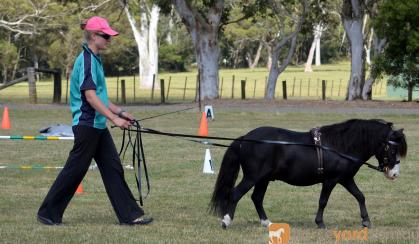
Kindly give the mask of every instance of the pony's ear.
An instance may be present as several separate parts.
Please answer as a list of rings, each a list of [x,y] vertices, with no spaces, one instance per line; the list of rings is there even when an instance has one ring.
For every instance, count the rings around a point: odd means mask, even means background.
[[[388,125],[391,127],[393,127],[393,123],[391,122],[387,122],[387,126]]]
[[[404,128],[402,128],[398,130],[401,134],[403,134]]]

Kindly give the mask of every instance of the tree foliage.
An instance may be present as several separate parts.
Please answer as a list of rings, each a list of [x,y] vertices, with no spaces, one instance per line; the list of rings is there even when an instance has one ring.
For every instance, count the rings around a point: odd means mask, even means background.
[[[403,1],[391,0],[386,0],[380,8],[380,12],[374,21],[374,26],[379,36],[386,38],[387,42],[383,55],[379,56],[375,61],[376,72],[380,74],[385,74],[389,75],[389,81],[394,85],[399,87],[408,88],[409,92],[409,100],[412,99],[411,94],[413,87],[419,85],[419,0],[407,0]]]

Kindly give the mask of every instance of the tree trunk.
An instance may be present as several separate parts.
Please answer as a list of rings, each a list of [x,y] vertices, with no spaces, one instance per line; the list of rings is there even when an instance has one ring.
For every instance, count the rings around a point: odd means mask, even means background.
[[[312,65],[314,54],[315,51],[316,53],[316,58],[315,62],[316,66],[320,66],[321,65],[320,56],[320,40],[323,29],[323,25],[320,23],[318,24],[316,24],[313,30],[313,34],[314,38],[311,46],[305,67],[305,72],[312,72]]]
[[[275,98],[275,94],[277,79],[280,73],[277,65],[272,65],[270,70],[269,73],[266,91],[265,98],[268,99],[273,99]],[[275,55],[275,53],[272,53],[271,59],[273,64],[278,62],[278,55]]]
[[[310,72],[314,71],[312,69],[312,65],[314,54],[314,52],[316,48],[316,41],[317,43],[316,37],[314,37],[311,47],[309,51],[309,53],[305,67],[305,72]]]
[[[3,75],[2,73],[3,77],[3,82],[1,83],[6,83],[8,80],[7,66],[4,62],[3,67],[3,73],[2,71]]]
[[[140,1],[140,14],[141,20],[139,30],[137,27],[136,21],[134,17],[129,10],[128,4],[125,4],[121,1],[123,5],[125,13],[132,29],[137,46],[139,61],[140,88],[151,88],[153,81],[153,75],[157,75],[158,68],[157,65],[158,61],[157,38],[157,26],[159,14],[159,8],[157,5],[153,5],[150,13],[150,17],[148,16],[146,3],[144,1]]]
[[[267,63],[266,65],[268,70],[271,70],[272,64],[272,49],[271,45],[268,44],[270,43],[266,43],[266,47],[268,58]]]
[[[411,102],[413,98],[413,94],[414,84],[412,80],[413,79],[411,79],[408,84],[408,102]]]
[[[351,73],[348,88],[348,96],[347,100],[351,101],[357,99],[361,99],[361,94],[362,88],[365,82],[364,71],[364,55],[362,31],[362,20],[357,20],[349,21],[345,20],[344,23],[345,29],[350,43],[351,57]]]
[[[346,33],[347,32],[343,31],[342,38],[340,43],[339,52],[341,52],[346,38]]]
[[[316,57],[315,64],[316,66],[320,66],[321,64],[321,56],[320,41],[320,34],[318,38],[317,38],[315,51],[316,53]]]
[[[365,54],[363,46],[363,9],[358,0],[345,0],[343,4],[342,12],[342,19],[345,31],[346,31],[350,45],[351,55],[351,73],[349,82],[348,87],[348,93],[347,100],[351,101],[357,99],[362,99],[362,91],[365,81]]]
[[[38,56],[35,52],[33,59],[34,57],[33,63],[34,61],[34,68],[37,69],[39,68],[39,61]],[[38,72],[35,73],[36,82],[39,82],[40,78],[40,76]]]
[[[174,15],[174,11],[172,7],[171,10],[169,17],[168,30],[167,34],[166,39],[167,44],[171,45],[173,44],[172,31],[174,26],[174,22],[173,20],[175,16]]]
[[[208,33],[202,30],[198,30],[196,43],[194,43],[197,56],[197,60],[200,77],[200,88],[201,100],[208,99],[213,99],[218,98],[218,68],[219,48],[217,43],[218,41],[218,31],[213,31]]]
[[[172,2],[191,35],[192,40],[195,50],[200,83],[200,98],[201,100],[218,98],[218,62],[219,54],[218,35],[219,27],[224,6],[224,0],[214,0],[209,8],[207,13],[203,16],[204,13],[195,9],[191,2],[183,0],[172,0]]]
[[[271,42],[275,47],[271,47],[272,53],[271,58],[272,56],[272,63],[268,79],[267,90],[265,95],[265,99],[273,100],[275,97],[275,92],[277,79],[280,74],[285,70],[292,58],[295,52],[297,37],[301,29],[302,24],[304,20],[308,5],[306,0],[302,0],[301,5],[302,9],[299,16],[293,16],[293,19],[298,19],[298,23],[295,23],[294,31],[290,35],[285,37],[278,42]],[[289,42],[289,47],[287,55],[279,65],[279,56],[282,49]],[[276,15],[281,15],[281,13],[277,12]]]
[[[371,65],[371,51],[372,41],[374,33],[374,32],[373,28],[371,28],[368,40],[366,44],[367,45],[364,45],[365,50],[366,54],[366,62],[370,67]]]
[[[241,50],[243,45],[243,41],[239,41],[239,45],[237,49],[234,49],[233,54],[234,58],[233,59],[233,68],[237,68],[237,64],[239,63],[239,53]]]
[[[140,27],[139,32],[140,40],[139,51],[141,55],[139,57],[139,62],[140,68],[139,70],[140,88],[151,88],[153,79],[153,71],[151,68],[151,63],[149,49],[148,36],[149,38],[149,25],[147,13],[147,4],[142,0],[139,1],[140,7]]]
[[[149,27],[148,45],[149,49],[150,69],[152,71],[152,75],[154,74],[156,75],[155,79],[157,80],[158,68],[158,46],[157,37],[158,33],[157,33],[160,8],[156,5],[153,4],[152,7],[150,14]],[[151,76],[151,84],[152,86],[152,82],[153,76]]]
[[[255,56],[254,60],[252,60],[252,56],[250,52],[249,53],[248,51],[246,57],[247,55],[248,66],[249,68],[254,69],[257,65],[260,58],[260,56],[262,48],[262,42],[259,42],[259,45],[257,50]]]
[[[377,75],[375,71],[374,64],[371,64],[370,69],[370,76],[366,81],[362,91],[362,99],[365,100],[371,100],[372,98],[372,87],[377,77]],[[383,50],[386,43],[386,39],[381,39],[376,36],[373,31],[372,31],[370,39],[372,39],[372,50],[373,48],[372,57],[375,57],[374,58],[381,54]],[[371,52],[371,46],[368,51]]]
[[[20,55],[22,48],[18,48],[17,58],[15,63],[13,69],[11,77],[11,80],[14,80],[16,77],[16,73],[19,66],[20,59]]]
[[[272,58],[272,65],[269,74],[268,80],[266,97],[264,98],[272,100],[275,98],[275,92],[277,79],[279,75],[283,72],[288,65],[291,60],[291,59],[295,52],[297,36],[301,26],[301,24],[299,28],[298,26],[296,33],[295,31],[291,37],[290,44],[290,45],[287,56],[280,65],[279,67],[278,64],[279,59],[278,58],[281,50],[285,43],[289,41],[288,38],[285,38],[283,44],[282,42],[278,44],[274,49],[273,47]],[[300,25],[302,21],[301,19],[300,23]]]

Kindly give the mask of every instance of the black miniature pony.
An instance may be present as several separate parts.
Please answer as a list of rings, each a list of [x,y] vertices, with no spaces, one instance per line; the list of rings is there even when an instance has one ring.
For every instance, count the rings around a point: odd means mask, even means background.
[[[403,129],[393,130],[391,123],[380,120],[366,120],[354,119],[348,121],[318,128],[315,135],[309,132],[298,132],[272,127],[261,127],[254,130],[232,142],[224,156],[210,204],[212,211],[222,217],[222,227],[225,228],[231,224],[238,201],[254,186],[254,190],[251,197],[263,226],[267,226],[271,223],[267,217],[262,204],[269,181],[280,180],[292,185],[301,186],[307,186],[319,183],[323,184],[320,196],[319,205],[315,221],[319,228],[326,228],[323,219],[323,212],[333,188],[339,183],[347,189],[357,200],[359,204],[363,226],[370,227],[371,225],[365,204],[365,198],[363,194],[358,188],[353,178],[364,163],[374,155],[380,164],[375,168],[383,172],[389,179],[395,179],[399,174],[400,157],[405,157],[407,152],[407,146]],[[234,186],[241,166],[243,173],[243,177],[240,183]],[[320,140],[320,144],[314,142]]]

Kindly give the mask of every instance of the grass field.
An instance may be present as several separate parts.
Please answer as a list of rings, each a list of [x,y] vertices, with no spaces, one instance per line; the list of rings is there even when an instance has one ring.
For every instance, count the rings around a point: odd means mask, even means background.
[[[287,93],[288,99],[321,99],[321,80],[326,80],[326,95],[327,99],[344,100],[347,88],[347,84],[350,74],[350,63],[344,63],[323,65],[319,67],[314,67],[314,72],[305,74],[303,66],[290,66],[279,76],[276,88],[276,99],[282,99],[282,81],[287,80]],[[250,99],[255,98],[263,98],[266,86],[266,82],[268,74],[268,70],[264,68],[258,68],[253,70],[249,69],[221,69],[219,75],[219,95],[223,98],[230,98],[241,99],[241,80],[247,80],[246,85],[246,98]],[[156,79],[156,83],[160,83],[160,79],[165,79],[165,93],[168,102],[178,102],[195,100],[197,72],[182,72],[180,73],[161,73]],[[117,101],[117,93],[120,100],[121,92],[116,80],[126,80],[127,103],[140,102],[151,102],[156,103],[160,102],[160,90],[154,90],[154,100],[151,101],[152,89],[138,89],[138,76],[132,77],[110,77],[107,79],[108,87],[108,93],[111,99]],[[0,96],[4,101],[23,102],[28,102],[28,87],[27,83],[21,83],[0,91]],[[37,83],[38,103],[51,103],[53,91],[52,86],[52,80],[48,80]],[[386,99],[386,81],[379,81],[373,87],[373,98]],[[64,79],[62,85],[62,101],[65,102],[66,95],[66,80]],[[135,93],[135,102],[134,99],[134,81],[136,86]],[[232,89],[233,85],[233,75],[234,77],[234,90]]]
[[[117,220],[106,194],[98,171],[89,171],[83,182],[84,194],[75,196],[64,214],[64,225],[56,227],[47,227],[36,222],[35,214],[57,174],[58,170],[34,170],[0,169],[0,234],[2,243],[197,243],[268,243],[268,231],[259,225],[258,217],[248,193],[239,203],[233,224],[229,230],[221,230],[218,218],[208,214],[207,208],[217,175],[203,175],[202,170],[205,146],[181,140],[149,135],[144,135],[145,149],[151,177],[152,191],[145,203],[145,210],[156,219],[150,226],[125,227],[117,225]],[[301,113],[297,110],[292,113],[277,113],[241,111],[216,108],[216,120],[209,123],[209,134],[216,136],[236,137],[258,126],[267,125],[305,131],[315,126],[338,122],[351,118],[380,118],[394,122],[397,128],[405,128],[409,148],[407,158],[402,161],[400,178],[395,181],[386,180],[383,175],[365,167],[356,175],[356,180],[365,197],[373,227],[368,233],[369,243],[419,243],[419,182],[418,173],[419,119],[417,115],[379,114],[337,114]],[[291,224],[291,243],[335,243],[334,230],[360,230],[360,221],[358,205],[355,199],[340,186],[336,187],[332,194],[324,217],[328,230],[317,230],[314,220],[321,185],[306,187],[294,187],[281,182],[271,182],[264,201],[265,210],[272,222]],[[31,165],[62,166],[72,145],[69,141],[4,141],[0,142],[0,165]],[[39,129],[54,123],[69,123],[71,118],[68,109],[63,107],[54,107],[30,109],[18,106],[10,111],[12,130],[0,130],[2,135],[36,135]],[[197,111],[177,114],[146,121],[143,126],[165,131],[195,134],[198,129],[200,115]],[[213,147],[211,152],[218,172],[225,149]],[[133,113],[141,118],[165,112],[158,109],[141,109]],[[131,189],[135,189],[133,171],[126,169],[126,177]],[[111,129],[116,145],[120,145],[122,132],[118,129]]]

